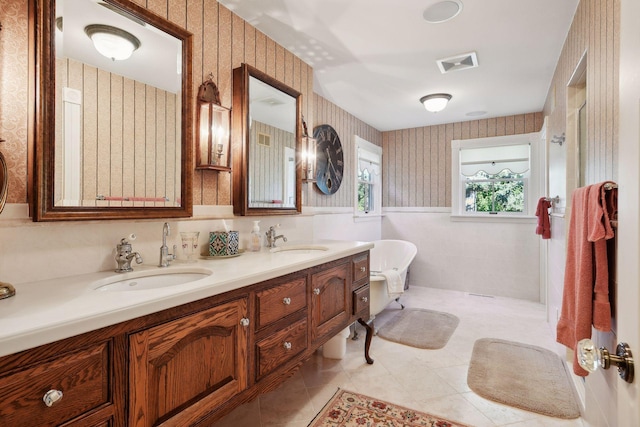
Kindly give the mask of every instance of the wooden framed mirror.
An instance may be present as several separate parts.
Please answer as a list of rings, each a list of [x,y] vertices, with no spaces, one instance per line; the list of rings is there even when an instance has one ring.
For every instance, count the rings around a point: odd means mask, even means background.
[[[233,193],[234,215],[278,215],[297,214],[301,212],[302,167],[300,162],[301,144],[301,93],[274,78],[247,64],[233,70]]]
[[[191,74],[192,54],[192,33],[128,0],[30,0],[33,35],[34,78],[32,96],[35,101],[34,130],[32,214],[34,221],[187,217],[192,215],[192,157],[193,103]],[[107,39],[107,45],[124,40],[130,52],[112,52],[98,44],[101,37]]]

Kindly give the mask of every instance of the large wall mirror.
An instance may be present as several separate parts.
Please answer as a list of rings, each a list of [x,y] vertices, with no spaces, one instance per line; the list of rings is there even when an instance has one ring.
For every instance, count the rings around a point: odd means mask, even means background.
[[[127,0],[34,0],[36,75],[33,94],[36,98],[33,218],[37,221],[56,220],[157,218],[190,216],[192,212],[192,110],[191,53],[192,35],[180,27]]]
[[[302,171],[298,160],[301,147],[300,129],[301,117],[300,107],[301,93],[251,66],[244,64],[239,68],[235,69],[233,75],[233,126],[234,132],[233,155],[234,213],[238,215],[256,215],[295,214],[301,212],[301,195]]]

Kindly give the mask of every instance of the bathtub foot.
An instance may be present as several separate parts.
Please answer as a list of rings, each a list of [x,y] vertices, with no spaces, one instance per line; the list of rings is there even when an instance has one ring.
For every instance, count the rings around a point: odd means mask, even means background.
[[[369,320],[369,322],[364,321],[362,318],[359,318],[357,322],[364,326],[366,330],[365,351],[365,358],[368,364],[373,364],[374,360],[369,356],[369,351],[373,333],[373,320]]]
[[[400,297],[399,297],[395,299],[395,303],[396,301],[399,305],[400,303],[401,309],[402,311],[405,307],[400,301]]]

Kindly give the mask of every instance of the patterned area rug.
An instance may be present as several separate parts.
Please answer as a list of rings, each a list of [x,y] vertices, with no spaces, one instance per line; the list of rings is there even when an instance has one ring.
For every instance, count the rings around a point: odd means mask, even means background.
[[[450,421],[439,417],[400,406],[349,391],[339,390],[307,427],[393,427],[468,427],[467,425]]]
[[[488,399],[511,406],[549,416],[566,419],[576,418],[580,416],[572,380],[566,364],[557,354],[540,347],[498,339],[484,338],[475,342],[467,377],[468,386],[477,394]]]
[[[390,341],[418,348],[427,349],[439,349],[445,346],[459,323],[459,318],[451,314],[431,310],[421,309],[404,309],[379,329],[378,336]]]

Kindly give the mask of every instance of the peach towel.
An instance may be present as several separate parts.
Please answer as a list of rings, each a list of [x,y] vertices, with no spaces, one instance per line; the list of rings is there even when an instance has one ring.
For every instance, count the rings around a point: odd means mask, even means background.
[[[538,224],[536,230],[536,234],[541,235],[543,239],[550,239],[551,235],[550,224],[550,220],[548,210],[551,206],[551,202],[544,197],[539,199],[537,206],[536,213],[535,215],[538,217]]]
[[[609,278],[606,240],[613,238],[614,234],[610,221],[617,215],[617,189],[605,190],[606,181],[602,183],[576,189],[572,196],[572,206],[567,243],[567,253],[561,314],[557,327],[557,342],[575,350],[578,341],[585,338],[591,338],[591,326],[602,331],[609,331],[611,327],[611,311],[609,299]],[[576,375],[585,376],[589,373],[580,367],[574,351],[573,371]]]

